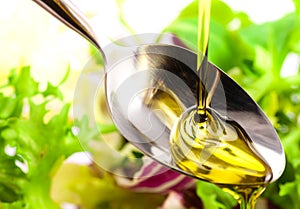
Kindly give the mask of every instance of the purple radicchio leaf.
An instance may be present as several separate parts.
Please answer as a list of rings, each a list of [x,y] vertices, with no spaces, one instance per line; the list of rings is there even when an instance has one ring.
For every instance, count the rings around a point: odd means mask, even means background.
[[[139,171],[135,173],[134,177],[130,179],[128,178],[120,177],[116,176],[116,179],[119,186],[129,189],[136,192],[159,193],[163,193],[163,194],[167,193],[171,191],[181,191],[192,188],[195,188],[195,182],[196,180],[190,177],[183,175],[164,166],[152,160],[148,160],[144,164]]]

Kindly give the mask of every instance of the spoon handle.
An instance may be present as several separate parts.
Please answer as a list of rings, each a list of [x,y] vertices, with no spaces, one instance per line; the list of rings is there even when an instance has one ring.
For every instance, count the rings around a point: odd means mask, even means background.
[[[96,34],[95,34],[83,13],[69,0],[32,0],[36,3],[67,26],[73,30],[81,35],[89,41],[102,53],[103,57],[105,57],[103,52],[97,40],[96,39]]]

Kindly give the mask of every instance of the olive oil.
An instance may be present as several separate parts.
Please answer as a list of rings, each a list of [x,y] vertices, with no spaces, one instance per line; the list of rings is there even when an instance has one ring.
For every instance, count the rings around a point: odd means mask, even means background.
[[[207,60],[208,48],[210,18],[210,14],[211,0],[198,0],[198,26],[197,49],[197,68],[199,81],[197,91],[198,89],[197,100],[198,112],[197,112],[200,117],[197,118],[204,121],[206,117],[206,110],[207,102],[208,94],[207,96],[208,91],[205,91],[205,87],[207,76],[207,66],[208,58]]]
[[[251,146],[251,140],[239,125],[233,121],[225,120],[216,112],[208,107],[206,112],[207,118],[206,122],[197,123],[194,118],[194,114],[197,114],[197,108],[192,108],[187,114],[183,114],[176,124],[173,127],[171,134],[171,150],[174,162],[182,169],[189,172],[199,178],[216,184],[237,185],[251,185],[264,184],[270,181],[272,176],[271,170],[269,166]]]
[[[170,135],[170,147],[173,161],[176,166],[185,171],[202,180],[208,181],[218,185],[238,200],[242,209],[254,209],[256,200],[263,191],[265,187],[272,179],[272,170],[268,164],[255,149],[252,141],[242,127],[236,122],[222,116],[209,106],[214,88],[209,91],[205,88],[207,84],[207,55],[211,0],[199,0],[198,35],[197,69],[199,78],[197,89],[197,105],[188,109],[180,116],[173,126]]]

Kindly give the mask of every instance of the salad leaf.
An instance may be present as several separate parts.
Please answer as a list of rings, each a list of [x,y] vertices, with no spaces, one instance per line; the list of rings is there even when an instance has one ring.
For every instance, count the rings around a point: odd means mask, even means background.
[[[300,191],[300,175],[298,174],[297,173],[295,181],[291,182],[289,182],[280,186],[280,196],[288,196],[289,198],[289,200],[284,203],[286,203],[288,204],[290,208],[297,208],[299,203]]]
[[[299,30],[298,20],[297,16],[293,13],[292,13],[274,22],[267,23],[260,25],[253,25],[243,29],[240,33],[243,39],[248,43],[255,46],[260,46],[266,49],[269,54],[270,52],[272,63],[271,69],[269,68],[263,68],[263,65],[261,70],[269,71],[273,72],[274,76],[279,76],[282,65],[285,58],[290,49],[290,38],[293,34],[295,32]],[[263,36],[260,34],[264,34]]]
[[[2,89],[0,96],[1,111],[0,128],[0,167],[1,171],[0,178],[0,204],[1,208],[23,208],[40,209],[44,208],[51,209],[60,207],[54,202],[53,202],[49,195],[52,177],[63,160],[74,152],[81,151],[81,147],[72,132],[72,125],[69,121],[69,104],[60,104],[62,109],[51,115],[47,107],[48,104],[56,99],[62,99],[60,91],[57,86],[49,84],[46,90],[40,90],[39,84],[30,76],[30,67],[24,67],[18,70],[13,70],[10,75],[6,85]],[[10,153],[6,150],[10,149],[15,151]]]
[[[293,0],[293,1],[295,5],[296,10],[299,17],[300,19],[300,2],[296,0]]]
[[[197,184],[197,193],[198,195],[201,199],[203,203],[205,209],[207,208],[212,209],[225,209],[232,208],[237,205],[237,201],[229,194],[224,192],[222,189],[215,185],[211,183],[202,181],[198,181]]]
[[[16,95],[18,95],[20,98],[29,97],[36,95],[38,92],[38,83],[35,81],[33,79],[30,75],[30,68],[29,66],[25,66],[27,67],[23,67],[20,71],[20,73],[18,76],[13,70],[9,78],[10,84],[14,86]]]
[[[21,169],[15,164],[16,160],[18,160],[17,157],[13,156],[13,157],[5,155],[2,153],[0,157],[0,170],[2,171],[0,175],[0,201],[2,202],[6,202],[8,203],[16,201],[22,196],[21,191],[21,187],[18,185],[22,184],[22,182],[25,177],[25,175]],[[16,183],[11,183],[14,182]]]

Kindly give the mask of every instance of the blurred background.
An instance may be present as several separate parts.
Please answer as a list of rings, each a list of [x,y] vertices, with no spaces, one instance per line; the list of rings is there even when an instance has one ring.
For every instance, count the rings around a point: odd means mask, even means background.
[[[31,1],[27,0],[12,0],[7,2],[1,7],[0,20],[1,25],[0,44],[1,48],[0,61],[1,69],[6,70],[21,65],[30,65],[34,75],[38,80],[42,80],[46,79],[55,82],[57,78],[63,75],[67,65],[70,64],[72,70],[76,71],[80,71],[90,57],[88,43],[74,32],[67,28]],[[130,31],[120,22],[119,11],[121,3],[122,5],[122,13],[127,23],[135,33],[159,33],[170,23],[191,0],[180,0],[176,1],[168,0],[161,1],[157,0],[149,1],[129,0],[125,1],[119,0],[84,0],[72,0],[90,19],[93,27],[100,38],[104,46],[109,43],[109,37],[120,38],[130,34]],[[292,1],[280,0],[273,1],[269,0],[260,1],[260,0],[247,1],[231,0],[225,0],[234,10],[241,11],[245,11],[255,23],[260,23],[276,19],[295,9]]]
[[[300,55],[300,6],[297,0],[254,0],[250,1],[234,0],[213,0],[212,9],[211,40],[211,61],[219,66],[248,91],[251,96],[260,104],[279,134],[287,154],[287,167],[282,178],[277,182],[269,186],[259,202],[259,209],[297,209],[300,201],[300,99],[300,75],[299,71]],[[77,153],[81,150],[76,148],[63,156],[67,159],[56,158],[48,173],[52,182],[48,189],[47,198],[43,196],[30,199],[26,189],[32,187],[23,182],[17,185],[12,184],[15,172],[0,174],[0,209],[28,208],[32,209],[51,208],[60,208],[71,209],[75,208],[94,209],[98,208],[115,209],[140,208],[179,209],[206,208],[213,209],[222,208],[226,209],[237,208],[236,202],[213,187],[199,183],[192,182],[195,187],[182,187],[155,192],[150,188],[142,192],[131,188],[130,183],[121,181],[92,164],[91,159],[110,159],[110,154],[89,157]],[[29,66],[32,78],[39,83],[51,83],[59,86],[64,98],[64,102],[72,102],[77,81],[80,74],[95,53],[95,49],[84,39],[51,16],[32,1],[28,0],[10,0],[1,6],[0,11],[0,85],[11,79],[11,69]],[[195,5],[191,0],[73,0],[89,19],[104,47],[114,40],[133,34],[150,33],[171,33],[189,47],[189,34],[194,39],[197,25],[191,19],[196,18]],[[122,144],[122,152],[138,155],[138,151],[128,147],[124,150]],[[66,81],[62,85],[58,84],[70,68]],[[34,205],[35,201],[40,202],[55,201],[54,205],[45,203]],[[13,142],[9,146],[22,147],[23,143]],[[123,158],[112,162],[113,166],[124,162]],[[209,206],[206,200],[212,195],[213,204]],[[146,184],[152,185],[153,179],[147,179]],[[5,127],[0,124],[0,132]],[[109,132],[117,132],[112,127]],[[10,196],[9,190],[14,198],[5,198]],[[212,190],[212,194],[203,192]],[[0,115],[0,121],[5,119]],[[100,152],[106,152],[101,147]],[[138,187],[140,183],[134,182]],[[65,146],[71,146],[69,142]],[[69,117],[68,122],[73,120]],[[11,177],[8,181],[7,176]]]

